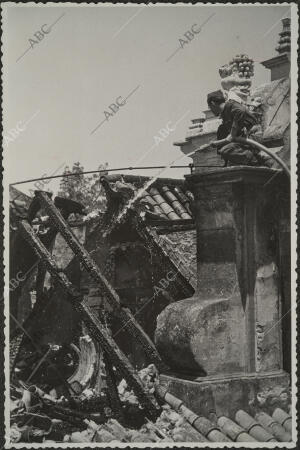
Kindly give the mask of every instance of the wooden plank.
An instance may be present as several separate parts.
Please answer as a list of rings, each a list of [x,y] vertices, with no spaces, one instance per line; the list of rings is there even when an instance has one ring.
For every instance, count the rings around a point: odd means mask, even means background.
[[[51,255],[36,235],[31,227],[25,220],[20,222],[20,232],[33,248],[51,275],[60,285],[76,309],[81,315],[88,329],[91,336],[100,343],[102,348],[109,356],[111,363],[121,372],[128,384],[133,390],[145,412],[151,418],[156,418],[159,412],[159,408],[156,403],[152,395],[146,392],[142,382],[127,358],[119,348],[113,339],[105,328],[89,307],[88,302],[77,289],[69,280],[63,271],[59,269]]]
[[[62,216],[46,193],[39,191],[36,195],[47,212],[51,219],[79,260],[91,276],[102,289],[107,301],[112,307],[115,313],[119,318],[122,325],[137,341],[141,345],[149,359],[149,361],[153,363],[161,370],[166,368],[155,346],[149,337],[135,319],[130,310],[122,308],[118,294],[109,283],[106,278],[102,273],[99,268],[86,249],[80,243]]]

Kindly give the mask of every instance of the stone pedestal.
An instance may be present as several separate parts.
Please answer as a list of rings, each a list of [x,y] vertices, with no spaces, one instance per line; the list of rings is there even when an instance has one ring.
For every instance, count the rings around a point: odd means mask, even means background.
[[[202,123],[201,130],[195,130],[189,131],[184,141],[174,142],[174,145],[179,147],[184,154],[188,155],[200,147],[205,145],[217,139],[217,130],[222,121],[218,118],[214,116],[210,110],[203,111],[204,118],[199,119]],[[195,172],[206,172],[215,170],[215,166],[224,167],[224,162],[217,152],[216,148],[209,147],[198,151],[191,155],[195,169],[194,167]],[[212,165],[211,169],[208,168]]]
[[[160,384],[177,397],[194,412],[201,416],[215,415],[219,417],[224,416],[234,420],[236,412],[241,409],[252,415],[256,410],[261,409],[271,415],[277,407],[287,411],[291,401],[289,385],[289,378],[285,372],[281,371],[267,373],[235,375],[218,377],[205,377],[192,380],[164,374],[160,375]]]
[[[282,368],[281,327],[281,302],[276,261],[276,241],[275,232],[279,215],[273,193],[264,186],[274,174],[275,169],[246,167],[231,167],[216,170],[214,172],[191,175],[187,177],[195,197],[197,237],[197,262],[198,282],[197,291],[193,297],[169,305],[158,317],[156,333],[156,344],[160,352],[172,369],[178,374],[204,378],[197,380],[216,378],[220,381],[225,377],[252,377],[275,373],[287,380]]]

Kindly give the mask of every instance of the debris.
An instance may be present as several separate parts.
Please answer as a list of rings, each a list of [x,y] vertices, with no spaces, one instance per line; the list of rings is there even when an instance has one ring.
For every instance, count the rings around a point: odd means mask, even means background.
[[[11,442],[66,442],[77,443],[100,442],[171,442],[184,440],[183,420],[177,412],[168,407],[163,412],[154,395],[158,380],[158,371],[153,363],[137,372],[128,359],[118,347],[107,327],[93,313],[85,297],[58,266],[42,240],[33,231],[29,222],[22,220],[20,224],[20,232],[41,259],[53,280],[59,283],[77,311],[81,314],[89,334],[80,338],[78,347],[73,344],[74,359],[68,346],[53,343],[43,344],[42,348],[34,343],[24,350],[18,365],[19,372],[14,372],[13,376],[18,386],[12,389]],[[154,345],[140,326],[133,318],[130,311],[122,307],[119,297],[90,256],[87,250],[78,243],[64,218],[45,194],[40,191],[37,195],[37,200],[42,203],[55,227],[59,230],[82,264],[103,290],[105,299],[113,306],[117,315],[146,352],[150,360],[157,362],[159,368],[162,362]],[[68,373],[66,377],[58,377],[55,372]],[[100,368],[99,351],[104,365]],[[101,375],[101,382],[93,383]],[[121,374],[125,379],[115,378]],[[51,370],[55,376],[49,376]]]
[[[94,439],[95,442],[110,442],[114,440],[116,440],[114,435],[108,431],[104,429],[101,429],[96,432]]]
[[[31,395],[30,391],[24,389],[23,394],[21,401],[21,402],[24,406],[27,411],[30,407],[31,403]]]
[[[73,432],[69,438],[69,442],[76,443],[82,443],[91,442],[92,438],[92,433],[87,430],[85,430],[81,432]]]
[[[14,423],[10,428],[10,440],[12,443],[16,443],[20,441],[21,439],[22,434],[20,429],[18,428],[17,424]]]
[[[92,211],[82,218],[82,222],[89,222],[90,220],[98,218],[100,215],[101,217],[101,210],[97,209]]]
[[[58,397],[57,389],[50,387],[46,390],[36,385],[27,386],[24,382],[20,388],[12,386],[11,393],[12,398],[11,435],[11,442],[67,442],[71,443],[106,442],[114,443],[125,442],[190,442],[195,440],[194,431],[180,412],[176,412],[170,405],[163,405],[161,413],[155,423],[141,414],[141,407],[134,393],[129,389],[126,381],[122,379],[117,387],[125,423],[120,423],[115,414],[108,406],[108,398],[103,388],[100,394],[91,389],[87,388],[80,394],[74,397],[74,405],[70,405],[70,401],[62,396]],[[158,375],[156,367],[152,364],[138,373],[147,392],[151,392],[158,383]],[[33,413],[32,407],[37,408]]]

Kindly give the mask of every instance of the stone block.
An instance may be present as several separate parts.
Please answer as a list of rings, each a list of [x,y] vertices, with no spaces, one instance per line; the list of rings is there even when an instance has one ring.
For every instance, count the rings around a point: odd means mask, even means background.
[[[171,367],[177,371],[209,375],[220,373],[244,372],[245,366],[243,347],[245,342],[244,314],[238,296],[226,299],[205,300],[196,296],[191,298],[170,304],[157,318],[157,326],[155,336],[155,341],[160,354],[165,357]]]
[[[280,392],[288,392],[289,388],[289,375],[282,371],[260,374],[255,373],[247,374],[200,377],[196,378],[171,375],[160,375],[160,382],[161,386],[167,389],[170,394],[177,397],[189,408],[196,414],[207,416],[208,412],[213,413],[218,417],[223,416],[227,417],[234,421],[237,410],[242,409],[249,414],[253,414],[253,411],[263,408],[268,414],[272,415],[275,408],[277,408],[272,418],[284,426],[288,423],[290,429],[290,417],[282,408],[286,409],[290,399],[283,399]]]

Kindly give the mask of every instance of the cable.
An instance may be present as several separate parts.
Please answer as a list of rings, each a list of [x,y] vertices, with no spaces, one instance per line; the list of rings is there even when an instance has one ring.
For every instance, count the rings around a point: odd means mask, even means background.
[[[139,170],[158,169],[162,169],[167,166],[147,166],[143,167],[127,167],[111,169],[97,170],[89,171],[75,172],[56,175],[43,177],[39,178],[29,179],[8,184],[11,186],[28,183],[43,180],[73,176],[85,175],[95,173],[101,173],[105,174],[109,172],[119,171],[132,170]],[[208,165],[198,166],[200,165],[195,166],[193,165],[192,167],[201,167],[205,168],[222,167],[217,165]],[[170,168],[191,168],[190,165],[176,165],[174,166],[170,166]]]
[[[140,170],[163,169],[167,166],[141,166],[139,167],[126,167],[111,169],[98,170],[77,172],[67,173],[25,180],[17,182],[11,183],[8,185],[13,186],[43,180],[66,177],[83,175],[97,173],[101,173],[105,174],[109,172],[121,171],[132,170]],[[271,157],[278,162],[285,172],[290,178],[290,171],[286,164],[284,163],[282,159],[272,152],[266,147],[251,139],[239,137],[235,139],[235,142],[247,143],[253,146],[266,153]],[[192,172],[192,168],[219,168],[223,166],[217,165],[189,165],[178,165],[170,166],[171,169],[178,168],[190,168]],[[225,144],[229,142],[225,139],[215,142],[219,144],[223,143]],[[196,149],[193,153],[202,148],[203,146],[198,149]]]

